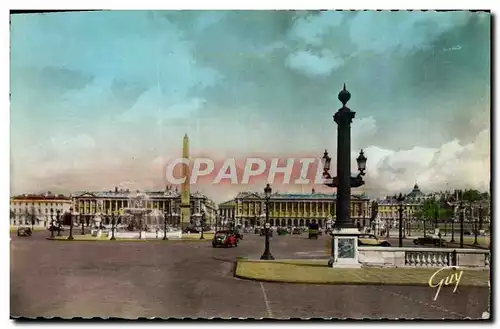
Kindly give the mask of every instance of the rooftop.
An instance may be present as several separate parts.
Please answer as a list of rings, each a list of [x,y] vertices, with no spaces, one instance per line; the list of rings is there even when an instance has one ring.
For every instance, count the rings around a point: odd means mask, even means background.
[[[336,199],[336,194],[314,192],[312,193],[275,193],[271,195],[271,199],[310,199],[314,200],[321,199]],[[239,192],[235,199],[244,199],[244,198],[248,199],[255,198],[261,199],[265,198],[264,193],[252,192]],[[352,194],[352,198],[368,200],[369,198],[364,194]]]
[[[53,194],[49,192],[45,194],[25,194],[13,196],[11,199],[16,200],[70,200],[71,198],[62,194]]]

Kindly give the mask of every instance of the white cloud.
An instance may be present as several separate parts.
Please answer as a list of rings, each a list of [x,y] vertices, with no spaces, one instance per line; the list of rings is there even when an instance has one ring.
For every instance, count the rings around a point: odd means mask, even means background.
[[[321,45],[323,37],[331,28],[339,26],[341,22],[343,13],[334,11],[324,11],[316,15],[308,15],[297,19],[290,31],[290,37],[301,40],[312,45]]]
[[[443,189],[466,188],[473,188],[484,190],[488,188],[490,181],[490,150],[489,128],[478,134],[475,140],[471,144],[461,145],[457,139],[446,143],[438,148],[428,148],[416,147],[409,150],[389,150],[374,146],[365,147],[365,153],[368,159],[367,164],[367,174],[366,178],[368,190],[377,195],[391,194],[397,192],[409,190],[416,181],[423,190],[429,191]],[[353,152],[352,157],[358,156]]]
[[[327,75],[334,69],[343,65],[344,61],[340,58],[335,56],[330,52],[326,50],[322,51],[320,56],[304,50],[302,50],[295,53],[289,55],[286,60],[286,64],[291,68],[296,70],[306,75],[311,77]]]

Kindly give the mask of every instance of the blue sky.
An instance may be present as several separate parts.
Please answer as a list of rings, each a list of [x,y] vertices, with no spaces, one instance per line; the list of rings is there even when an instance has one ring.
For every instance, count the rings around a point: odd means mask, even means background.
[[[326,147],[335,153],[336,129],[331,117],[340,105],[336,97],[345,81],[352,96],[349,107],[357,112],[353,127],[353,155],[362,147],[369,159],[366,191],[376,195],[409,189],[417,180],[424,190],[459,187],[487,188],[490,178],[490,19],[488,14],[463,12],[412,12],[180,11],[105,11],[91,12],[11,15],[11,192],[17,193],[47,190],[66,192],[89,189],[110,189],[114,186],[153,188],[163,186],[162,167],[165,159],[178,156],[183,133],[189,134],[193,151],[211,153],[214,157],[239,156],[254,152],[274,154],[321,153]]]

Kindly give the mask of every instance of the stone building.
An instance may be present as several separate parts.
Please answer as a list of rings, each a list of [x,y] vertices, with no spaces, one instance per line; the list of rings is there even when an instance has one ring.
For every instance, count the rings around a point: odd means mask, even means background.
[[[113,213],[120,217],[120,223],[125,219],[125,208],[143,208],[159,211],[163,214],[166,213],[168,221],[173,225],[180,225],[181,201],[181,193],[176,189],[168,187],[163,191],[132,191],[115,188],[115,190],[94,192],[80,192],[73,195],[73,201],[75,209],[83,220],[89,225],[91,218],[100,213],[104,215],[104,222],[109,223],[110,217],[105,215],[110,215]],[[197,222],[203,210],[205,213],[205,218],[207,223],[214,222],[216,211],[216,205],[209,197],[199,192],[190,193],[190,203],[191,223]],[[136,204],[140,199],[140,205]]]
[[[311,193],[276,193],[272,194],[269,202],[269,218],[271,226],[304,226],[314,222],[318,223],[320,227],[326,227],[327,221],[335,218],[336,198],[335,194],[317,193],[313,189]],[[249,226],[262,225],[265,221],[265,201],[263,193],[253,192],[240,192],[235,199],[225,202],[219,205],[219,215],[222,217],[231,218],[236,225]],[[356,225],[363,226],[368,225],[371,214],[369,198],[364,195],[351,195],[351,217],[354,221]]]
[[[26,194],[14,196],[10,200],[10,225],[30,225],[47,228],[52,219],[56,220],[58,210],[61,217],[72,207],[71,198],[60,194],[54,194],[50,192],[44,194]]]

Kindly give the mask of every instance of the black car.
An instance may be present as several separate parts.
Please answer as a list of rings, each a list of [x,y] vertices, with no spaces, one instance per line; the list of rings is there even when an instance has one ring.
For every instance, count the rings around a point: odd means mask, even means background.
[[[191,226],[186,227],[183,231],[183,233],[189,234],[190,233],[200,233],[200,230],[198,228]]]
[[[32,235],[32,231],[31,228],[27,227],[19,227],[17,231],[17,235],[19,236],[28,237]]]
[[[49,226],[48,230],[51,231],[52,231],[56,232],[61,231],[61,232],[65,230],[64,229],[61,225],[60,229],[58,226],[50,225],[52,226]]]
[[[295,235],[301,235],[303,232],[301,228],[295,227],[294,229],[293,227],[292,234]]]
[[[260,236],[264,236],[265,234],[265,230],[266,229],[262,228],[260,230]],[[272,229],[268,229],[268,236],[272,237],[273,236],[273,232]]]
[[[430,245],[438,247],[441,246],[445,246],[445,240],[444,240],[440,238],[429,236],[425,237],[420,237],[416,239],[412,240],[415,245]]]

